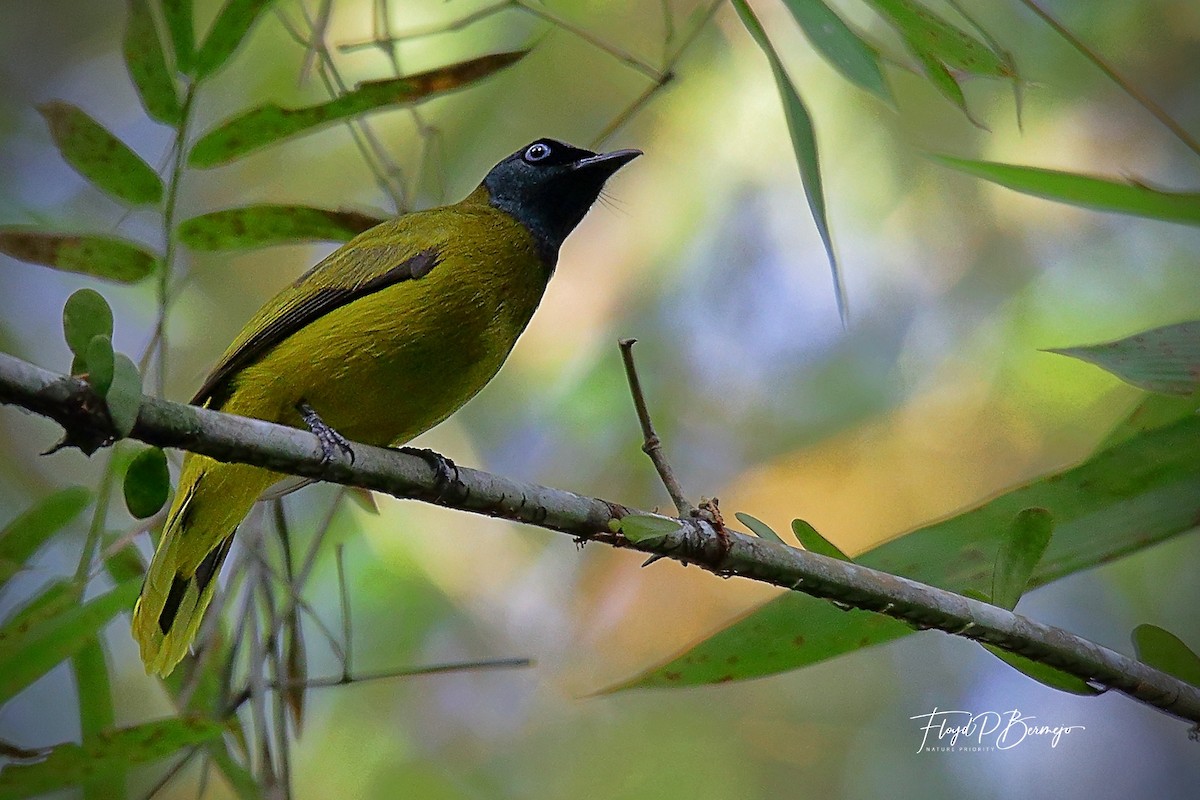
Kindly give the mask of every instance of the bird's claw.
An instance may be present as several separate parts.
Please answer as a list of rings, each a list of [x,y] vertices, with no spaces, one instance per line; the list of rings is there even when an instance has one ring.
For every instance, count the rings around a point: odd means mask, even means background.
[[[427,463],[434,470],[435,499],[441,500],[445,498],[451,488],[461,485],[458,468],[453,461],[430,449],[405,446],[396,449],[400,452],[419,457]]]
[[[302,400],[296,404],[296,408],[306,425],[318,440],[322,454],[320,460],[323,467],[333,462],[334,451],[339,450],[346,455],[351,465],[355,463],[355,454],[350,441],[335,429],[326,423],[307,401]]]

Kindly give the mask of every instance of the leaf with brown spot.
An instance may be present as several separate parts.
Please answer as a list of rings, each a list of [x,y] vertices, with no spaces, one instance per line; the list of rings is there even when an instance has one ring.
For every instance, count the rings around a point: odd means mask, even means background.
[[[514,63],[524,57],[528,50],[494,54],[410,76],[363,83],[353,90],[325,103],[297,108],[288,108],[275,104],[259,106],[223,123],[200,138],[194,145],[187,161],[192,167],[207,168],[222,165],[255,150],[345,119],[386,107],[413,103],[431,96],[464,87]]]
[[[127,23],[124,40],[124,53],[127,69],[136,87],[143,106],[150,117],[165,124],[176,126],[182,121],[182,109],[175,80],[168,69],[162,45],[148,0],[130,0]]]
[[[273,0],[227,0],[196,54],[193,62],[196,79],[200,80],[212,74],[224,65],[243,42],[253,26],[275,1]]]
[[[163,183],[157,173],[129,147],[84,111],[69,103],[54,101],[42,104],[38,107],[62,156],[74,169],[100,189],[118,199],[136,205],[158,204],[162,199]]]
[[[0,227],[0,253],[24,261],[50,267],[64,271],[89,275],[125,283],[136,282],[153,273],[159,265],[159,258],[138,244],[125,240],[95,235],[78,235],[47,233],[25,227]]]
[[[1128,337],[1096,345],[1051,349],[1047,351],[1083,360],[1099,366],[1122,380],[1147,391],[1178,395],[1190,395],[1200,389],[1200,321],[1190,321],[1148,330]]]
[[[180,241],[195,249],[209,251],[231,249],[245,249],[298,242],[321,241],[347,242],[356,235],[381,223],[385,219],[352,211],[335,210],[296,205],[256,205],[213,212],[186,220],[177,228]]]

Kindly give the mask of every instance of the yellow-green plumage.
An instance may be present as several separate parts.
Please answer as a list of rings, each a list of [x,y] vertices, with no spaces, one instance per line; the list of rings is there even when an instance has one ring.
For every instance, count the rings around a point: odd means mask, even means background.
[[[479,391],[500,368],[537,307],[554,266],[558,245],[595,199],[603,180],[634,155],[617,154],[621,160],[587,185],[581,212],[566,221],[551,218],[558,208],[536,209],[548,222],[514,203],[539,204],[544,201],[523,184],[517,201],[506,201],[508,183],[484,184],[459,204],[403,216],[358,235],[263,306],[230,346],[195,401],[225,412],[303,428],[297,406],[302,400],[318,412],[325,423],[350,440],[379,446],[403,443],[439,423]],[[215,578],[235,530],[258,497],[283,476],[270,471],[188,453],[185,458],[178,488],[133,616],[133,630],[148,672],[167,675],[186,653],[216,586]],[[422,270],[417,278],[389,279],[398,266],[416,263]],[[607,158],[541,139],[566,150],[580,163]],[[500,163],[488,179],[520,155]]]

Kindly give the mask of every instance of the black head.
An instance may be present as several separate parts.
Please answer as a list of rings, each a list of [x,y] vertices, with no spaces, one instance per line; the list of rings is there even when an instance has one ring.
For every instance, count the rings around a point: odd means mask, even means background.
[[[494,167],[483,180],[492,205],[511,214],[532,232],[544,260],[553,267],[562,243],[583,218],[598,197],[606,181],[620,168],[641,154],[639,150],[623,150],[599,154],[551,139],[539,139],[506,158]]]

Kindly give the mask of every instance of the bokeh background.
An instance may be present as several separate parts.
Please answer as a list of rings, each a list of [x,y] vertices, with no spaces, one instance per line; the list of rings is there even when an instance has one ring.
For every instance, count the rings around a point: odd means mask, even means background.
[[[615,340],[632,335],[655,420],[685,488],[783,528],[800,515],[852,554],[1086,455],[1141,396],[1098,370],[1039,349],[1090,343],[1200,316],[1200,230],[1049,204],[951,173],[923,156],[944,153],[1126,177],[1181,190],[1200,185],[1198,159],[1017,2],[964,3],[1012,54],[1025,81],[1019,126],[1011,85],[974,81],[966,89],[979,129],[905,68],[902,48],[859,2],[837,6],[885,45],[896,109],[852,87],[815,54],[778,1],[754,3],[815,118],[834,239],[844,268],[852,323],[843,331],[768,65],[729,7],[722,7],[676,65],[678,76],[601,146],[644,149],[568,243],[542,307],[499,377],[462,411],[419,441],[466,464],[646,508],[670,505],[643,454]],[[314,691],[293,759],[297,797],[482,798],[1075,797],[1190,796],[1200,778],[1200,751],[1181,724],[1122,697],[1072,698],[1028,681],[967,641],[929,632],[790,674],[717,687],[591,695],[681,649],[775,594],[772,589],[662,562],[640,570],[640,557],[513,525],[381,497],[379,515],[343,503],[308,590],[313,607],[336,630],[339,613],[333,546],[342,543],[352,599],[355,668],[364,672],[469,659],[529,656],[532,668],[413,678]],[[399,51],[406,72],[536,43],[524,62],[473,87],[424,105],[369,117],[417,207],[459,199],[499,157],[544,134],[588,145],[651,84],[645,76],[568,30],[512,8],[458,30],[405,42]],[[34,106],[58,98],[83,106],[157,166],[166,162],[171,132],[145,119],[120,57],[125,5],[115,0],[0,2],[0,222],[113,232],[158,244],[157,219],[104,198],[60,160]],[[1128,653],[1132,626],[1150,621],[1200,643],[1200,540],[1193,533],[1030,593],[1021,611]],[[166,396],[184,400],[255,308],[333,247],[292,246],[238,253],[184,255],[170,318]],[[188,173],[180,200],[182,217],[257,201],[393,210],[343,127],[334,127],[213,170]],[[1188,0],[1044,4],[1192,131],[1200,131],[1200,6]],[[72,290],[93,284],[115,305],[117,349],[140,354],[154,324],[153,286],[117,286],[0,258],[0,348],[52,369],[68,368],[59,312]],[[298,82],[305,53],[270,15],[201,98],[201,130],[262,99],[319,101],[319,81]],[[100,466],[74,452],[38,457],[58,433],[48,421],[0,409],[0,523],[59,486],[96,483]],[[938,709],[1020,710],[1050,724],[1087,726],[1059,743],[1029,742],[1008,752],[920,754],[917,715]],[[638,59],[660,66],[670,32],[659,3],[554,1],[540,7]],[[32,747],[78,736],[71,673],[61,666],[2,709],[0,738]],[[123,617],[107,633],[119,721],[131,724],[171,712],[161,689],[143,673]],[[0,596],[1,612],[75,562],[83,523]],[[421,30],[464,17],[486,2],[392,2],[394,30]],[[327,39],[335,45],[371,38],[373,3],[338,0]],[[330,505],[335,490],[313,486],[288,499],[302,544]],[[348,82],[391,75],[381,51],[335,54]],[[698,22],[703,4],[668,2],[677,41]],[[314,676],[339,669],[314,629],[309,637]],[[194,797],[200,772],[190,769],[160,796]],[[197,2],[200,19],[212,19],[220,4]],[[143,792],[162,770],[134,773]],[[233,796],[214,780],[206,797]]]

